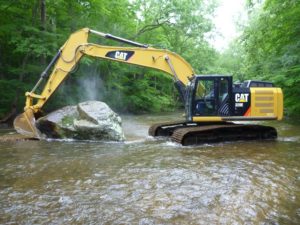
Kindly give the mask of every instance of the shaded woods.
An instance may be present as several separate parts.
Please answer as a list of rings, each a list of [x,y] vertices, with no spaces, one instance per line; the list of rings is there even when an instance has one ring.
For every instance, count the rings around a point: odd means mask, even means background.
[[[300,78],[299,74],[300,70],[300,41],[299,37],[300,31],[300,2],[295,0],[284,1],[274,0],[268,0],[262,5],[252,1],[247,1],[249,21],[242,26],[242,35],[225,51],[219,54],[209,43],[209,38],[215,32],[212,20],[216,5],[214,1],[194,0],[176,0],[172,1],[162,0],[121,0],[117,1],[103,0],[84,0],[72,1],[58,0],[54,1],[40,0],[29,0],[25,1],[15,0],[8,1],[0,0],[0,88],[1,92],[0,105],[0,120],[6,120],[9,116],[21,111],[24,105],[24,91],[30,91],[42,72],[58,49],[66,40],[71,33],[81,28],[86,27],[105,32],[143,43],[149,44],[157,48],[166,48],[177,53],[186,59],[193,67],[198,74],[219,73],[234,75],[236,80],[256,79],[273,81],[284,89],[287,111],[290,115],[297,115],[300,111],[300,103],[296,100],[300,94],[299,86]],[[95,99],[104,101],[117,111],[134,113],[170,111],[182,106],[172,82],[172,78],[158,71],[85,57],[74,73],[70,75],[53,98],[49,100],[45,110],[50,110],[69,104],[73,104],[89,99]],[[91,37],[89,41],[100,44],[119,45],[118,43]]]

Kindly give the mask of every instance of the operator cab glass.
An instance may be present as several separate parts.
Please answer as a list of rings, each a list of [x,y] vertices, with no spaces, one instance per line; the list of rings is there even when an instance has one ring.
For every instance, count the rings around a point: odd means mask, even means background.
[[[194,93],[192,99],[192,116],[230,116],[230,94],[232,90],[232,78],[225,76],[214,76],[197,76],[195,82],[195,86]]]
[[[194,106],[194,110],[195,114],[204,115],[214,115],[215,113],[215,89],[214,80],[208,79],[206,80],[198,80],[196,88],[194,98],[195,104]]]

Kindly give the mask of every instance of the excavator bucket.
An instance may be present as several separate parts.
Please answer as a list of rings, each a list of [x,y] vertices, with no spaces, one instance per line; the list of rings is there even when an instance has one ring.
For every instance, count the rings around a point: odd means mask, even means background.
[[[40,131],[36,128],[35,123],[35,118],[32,109],[26,109],[25,112],[17,116],[14,121],[14,127],[18,133],[29,137],[34,138],[40,139],[41,138]]]

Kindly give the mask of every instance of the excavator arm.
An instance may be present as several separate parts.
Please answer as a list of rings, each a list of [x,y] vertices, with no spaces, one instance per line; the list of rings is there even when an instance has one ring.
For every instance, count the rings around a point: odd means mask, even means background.
[[[177,54],[167,50],[157,49],[132,41],[86,28],[84,28],[72,34],[66,42],[60,49],[42,74],[38,82],[30,92],[26,92],[26,102],[23,114],[20,115],[15,119],[14,124],[15,129],[20,133],[35,138],[40,138],[40,134],[35,125],[35,115],[39,113],[44,105],[56,90],[59,86],[74,69],[80,60],[84,55],[130,64],[156,69],[164,72],[172,76],[179,91],[182,98],[185,98],[183,89],[188,84],[189,79],[193,77],[194,72],[190,64]],[[88,38],[91,33],[103,37],[131,45],[135,47],[106,46],[90,43],[88,43]],[[35,93],[35,92],[41,83],[46,77],[48,79],[40,95]],[[48,73],[52,67],[53,69],[48,77]]]

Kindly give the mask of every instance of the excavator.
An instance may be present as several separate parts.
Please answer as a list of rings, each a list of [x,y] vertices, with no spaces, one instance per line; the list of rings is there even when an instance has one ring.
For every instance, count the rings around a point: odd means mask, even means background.
[[[283,94],[281,88],[275,87],[272,82],[256,81],[249,80],[239,84],[234,84],[232,76],[218,75],[196,75],[190,64],[178,54],[165,49],[157,49],[151,46],[87,28],[84,28],[73,33],[53,58],[41,75],[38,81],[31,91],[25,93],[26,99],[24,112],[16,117],[14,121],[14,127],[18,133],[37,139],[42,139],[40,130],[36,126],[36,120],[40,117],[43,106],[71,72],[75,69],[81,58],[85,55],[118,62],[156,69],[162,71],[171,76],[182,100],[185,108],[185,120],[154,124],[149,129],[149,136],[168,136],[174,141],[182,145],[195,145],[212,142],[223,142],[241,140],[272,139],[277,138],[277,132],[275,128],[269,126],[254,124],[251,121],[271,120],[281,120],[283,116]],[[122,43],[122,46],[106,46],[87,42],[90,34]],[[44,82],[44,86],[40,94],[35,93],[37,89]],[[240,121],[250,121],[243,123]],[[129,47],[123,45],[131,45]]]

